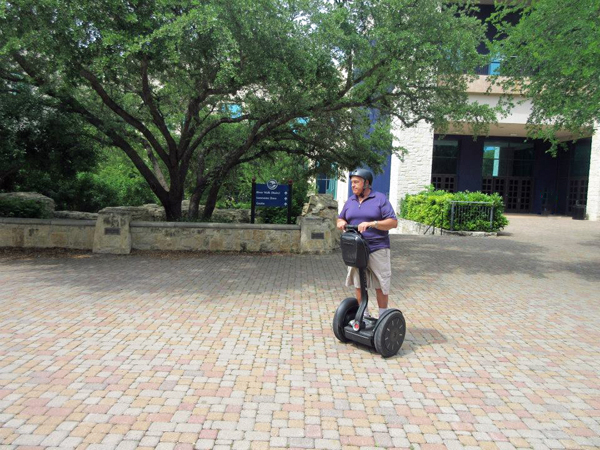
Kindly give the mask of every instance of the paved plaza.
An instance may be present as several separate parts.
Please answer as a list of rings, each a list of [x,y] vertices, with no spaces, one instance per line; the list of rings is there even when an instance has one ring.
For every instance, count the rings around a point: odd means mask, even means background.
[[[330,327],[337,304],[351,292],[341,284],[346,273],[339,251],[329,256],[137,253],[119,256],[75,252],[63,255],[26,252],[0,255],[0,449],[36,448],[87,449],[261,449],[265,448],[380,449],[521,449],[600,448],[600,223],[565,218],[511,215],[511,224],[502,236],[489,238],[396,235],[392,237],[393,276],[391,304],[404,312],[409,330],[399,355],[385,360],[367,348],[337,342]]]

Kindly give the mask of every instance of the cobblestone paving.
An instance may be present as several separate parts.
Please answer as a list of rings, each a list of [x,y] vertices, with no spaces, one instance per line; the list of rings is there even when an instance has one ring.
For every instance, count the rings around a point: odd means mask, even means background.
[[[393,236],[393,305],[403,310],[409,327],[406,342],[397,357],[385,359],[366,348],[337,342],[330,328],[336,304],[350,292],[341,285],[345,272],[339,253],[322,256],[190,255],[164,258],[140,253],[129,256],[81,255],[0,260],[0,448],[123,449],[403,448],[424,449],[600,448],[600,223],[513,215],[506,234],[497,238],[462,238],[441,236]]]

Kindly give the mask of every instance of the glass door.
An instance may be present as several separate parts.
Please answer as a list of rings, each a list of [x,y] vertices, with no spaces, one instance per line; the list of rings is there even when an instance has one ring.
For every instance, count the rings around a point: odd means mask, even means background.
[[[535,156],[535,151],[533,143],[496,140],[484,141],[482,173],[482,192],[490,194],[497,193],[503,197],[506,212],[530,212],[532,204],[533,184],[533,172]]]

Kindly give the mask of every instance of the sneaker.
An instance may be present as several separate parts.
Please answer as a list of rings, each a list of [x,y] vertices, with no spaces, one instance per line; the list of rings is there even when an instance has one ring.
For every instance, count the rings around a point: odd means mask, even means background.
[[[367,327],[371,327],[372,323],[377,321],[377,319],[373,317],[369,314],[365,313],[363,316],[363,320],[365,321],[365,326]],[[349,323],[349,325],[353,328],[355,323],[355,319],[352,319]]]

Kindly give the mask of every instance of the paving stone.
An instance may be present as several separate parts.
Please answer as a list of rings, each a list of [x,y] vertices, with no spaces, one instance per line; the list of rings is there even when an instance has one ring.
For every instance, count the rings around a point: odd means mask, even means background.
[[[42,251],[34,258],[0,256],[0,440],[6,448],[26,447],[107,449],[160,448],[187,450],[194,448],[393,448],[436,449],[592,448],[600,448],[600,305],[597,300],[600,277],[598,246],[600,223],[553,217],[510,215],[511,224],[501,237],[476,239],[447,236],[391,236],[393,268],[390,304],[403,310],[408,326],[404,345],[396,357],[383,359],[368,348],[337,342],[330,327],[336,306],[352,292],[342,285],[345,272],[339,251],[326,255],[149,254],[140,252],[127,256],[81,254],[57,256]]]

